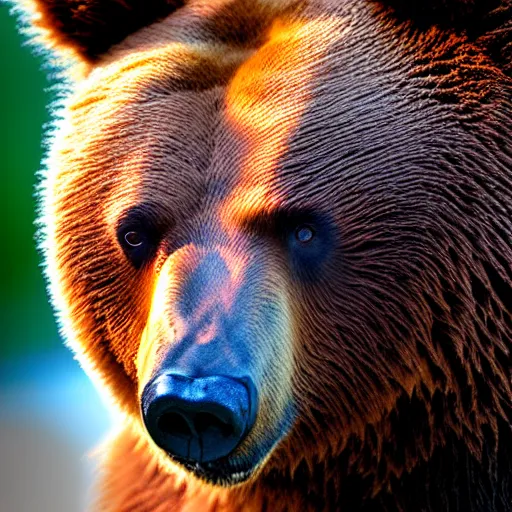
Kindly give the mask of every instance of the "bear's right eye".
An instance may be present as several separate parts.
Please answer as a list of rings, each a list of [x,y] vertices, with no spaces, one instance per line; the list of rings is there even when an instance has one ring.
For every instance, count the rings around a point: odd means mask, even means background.
[[[141,268],[151,260],[156,252],[158,244],[155,236],[149,231],[143,231],[140,227],[136,230],[131,227],[118,234],[119,241],[124,253],[127,258],[136,269]]]
[[[137,247],[143,244],[143,238],[139,232],[135,231],[129,231],[124,235],[124,239],[127,244],[131,247]]]
[[[155,210],[147,205],[139,205],[124,214],[118,224],[117,237],[119,243],[126,257],[135,268],[139,269],[150,262],[156,254],[160,242],[161,234],[157,221],[158,217],[153,210]]]

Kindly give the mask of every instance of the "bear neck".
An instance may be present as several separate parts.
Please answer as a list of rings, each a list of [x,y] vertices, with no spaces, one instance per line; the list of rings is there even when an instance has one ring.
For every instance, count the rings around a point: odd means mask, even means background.
[[[434,447],[429,457],[424,460],[418,452],[415,462],[408,456],[406,447],[400,448],[401,456],[393,449],[396,458],[390,459],[383,452],[379,463],[374,467],[371,460],[374,455],[361,439],[351,438],[342,452],[336,457],[331,457],[313,464],[303,461],[292,475],[272,470],[262,477],[258,487],[259,496],[263,496],[268,506],[265,510],[289,512],[294,511],[389,512],[439,512],[443,511],[472,512],[512,512],[512,436],[510,423],[499,420],[499,436],[485,428],[486,446],[480,453],[475,453],[467,443],[454,432],[444,435],[444,445]]]
[[[363,434],[349,436],[337,453],[334,448],[316,459],[304,458],[296,464],[294,471],[270,469],[258,479],[259,493],[271,506],[268,510],[281,510],[361,512],[470,512],[512,512],[512,409],[506,401],[492,403],[482,395],[475,406],[460,402],[454,393],[445,393],[438,389],[432,395],[425,389],[415,389],[411,395],[405,394],[397,400],[393,409],[377,424],[368,424]],[[322,426],[321,433],[300,434],[299,453],[308,454],[307,446],[314,447],[327,438],[328,424]],[[284,448],[283,453],[276,453],[276,459],[286,460]]]
[[[441,442],[431,448],[428,457],[424,457],[422,445],[427,441],[418,437],[421,415],[417,422],[413,422],[397,436],[396,442],[382,447],[380,458],[376,459],[372,436],[364,440],[359,437],[350,437],[341,452],[314,462],[301,460],[293,473],[284,469],[269,469],[259,476],[255,484],[220,490],[182,476],[171,475],[160,466],[138,433],[129,428],[118,436],[104,462],[104,477],[101,482],[99,510],[133,511],[162,510],[214,512],[256,512],[265,511],[280,512],[303,511],[378,512],[439,512],[444,510],[466,512],[510,512],[512,505],[512,437],[510,421],[499,419],[496,424],[497,431],[484,427],[484,447],[478,454],[463,436],[448,428]]]

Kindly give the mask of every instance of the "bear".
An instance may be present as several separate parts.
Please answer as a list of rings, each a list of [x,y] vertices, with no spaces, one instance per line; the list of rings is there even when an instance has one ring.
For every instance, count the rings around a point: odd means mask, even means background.
[[[512,2],[506,0],[156,0],[26,0],[16,6],[29,37],[59,66],[63,93],[56,105],[41,187],[40,237],[50,293],[63,335],[88,374],[118,414],[116,429],[104,446],[94,510],[150,512],[179,511],[503,512],[512,510],[512,74]]]

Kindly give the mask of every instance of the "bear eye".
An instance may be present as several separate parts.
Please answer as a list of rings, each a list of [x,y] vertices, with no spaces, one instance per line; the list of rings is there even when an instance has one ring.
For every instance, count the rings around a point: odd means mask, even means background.
[[[140,233],[136,231],[129,231],[124,235],[124,239],[127,244],[131,247],[138,247],[142,245],[143,241],[143,239]]]
[[[322,271],[325,267],[325,263],[333,257],[337,244],[338,235],[334,224],[329,215],[322,212],[302,210],[298,211],[285,212],[278,225],[285,234],[286,248],[290,266],[294,276],[303,282],[311,279],[317,281],[322,275]]]
[[[163,228],[158,221],[160,217],[155,208],[147,204],[141,204],[131,209],[123,214],[118,223],[117,230],[117,239],[126,257],[136,269],[140,269],[153,260],[158,250],[163,232]]]
[[[133,227],[122,229],[118,235],[118,239],[125,255],[135,268],[138,269],[142,267],[151,260],[155,253],[158,245],[158,240],[156,235],[150,228],[141,226],[134,229]]]
[[[296,240],[302,244],[306,244],[312,241],[315,235],[315,231],[311,226],[307,225],[301,225],[296,228],[295,232],[295,236]]]

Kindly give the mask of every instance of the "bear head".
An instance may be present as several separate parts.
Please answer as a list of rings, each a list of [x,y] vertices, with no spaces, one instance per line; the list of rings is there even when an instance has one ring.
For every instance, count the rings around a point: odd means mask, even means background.
[[[108,391],[142,438],[147,438],[166,472],[183,466],[199,478],[220,485],[238,485],[261,474],[306,472],[345,453],[344,470],[371,476],[376,486],[428,459],[452,435],[463,437],[473,456],[481,454],[489,432],[495,440],[504,424],[510,428],[512,279],[511,218],[512,196],[510,2],[453,2],[242,0],[40,0],[27,3],[29,25],[36,38],[66,62],[72,91],[59,105],[42,190],[43,247],[53,301],[65,336],[87,370]]]

